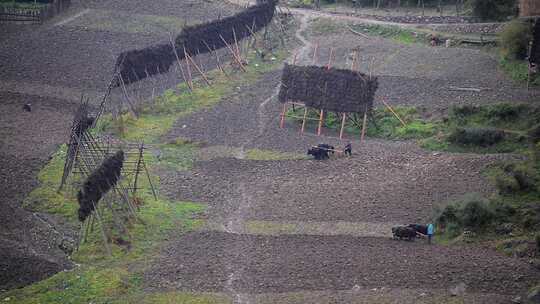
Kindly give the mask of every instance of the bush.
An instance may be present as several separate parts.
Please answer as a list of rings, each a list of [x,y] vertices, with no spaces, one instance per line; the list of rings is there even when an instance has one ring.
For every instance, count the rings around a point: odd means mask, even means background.
[[[518,13],[517,0],[468,0],[467,5],[472,9],[473,15],[479,18],[484,21],[502,21],[506,20],[510,16],[516,16]]]
[[[485,147],[491,146],[502,141],[505,137],[504,131],[495,129],[487,128],[462,128],[458,127],[451,132],[448,139],[450,142],[463,145],[473,145]]]
[[[489,208],[488,203],[482,200],[473,200],[465,203],[463,207],[460,211],[460,215],[463,226],[466,228],[476,229],[476,230],[486,226],[491,223],[494,216],[493,212]]]
[[[531,39],[532,35],[532,29],[529,23],[522,21],[514,20],[508,24],[500,34],[501,51],[504,58],[521,60],[526,59],[528,51],[528,44]]]
[[[489,203],[481,197],[474,195],[469,195],[461,200],[448,205],[440,213],[436,218],[436,222],[442,229],[446,228],[447,233],[454,232],[458,230],[457,228],[465,228],[473,230],[479,230],[488,226],[493,222],[496,217],[496,215]]]

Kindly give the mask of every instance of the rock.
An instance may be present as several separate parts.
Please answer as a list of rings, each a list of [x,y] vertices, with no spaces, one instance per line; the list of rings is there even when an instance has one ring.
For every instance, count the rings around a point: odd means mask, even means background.
[[[464,295],[464,294],[466,290],[466,284],[462,282],[457,285],[449,290],[451,296],[460,296]]]

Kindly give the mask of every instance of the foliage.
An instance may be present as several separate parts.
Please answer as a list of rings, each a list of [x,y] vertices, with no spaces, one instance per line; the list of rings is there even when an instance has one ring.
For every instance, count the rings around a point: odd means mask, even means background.
[[[528,69],[528,65],[527,61],[523,60],[518,60],[501,57],[499,63],[500,67],[505,73],[507,75],[514,81],[518,83],[525,84],[527,83],[529,76]],[[530,81],[530,86],[540,86],[540,74],[539,73],[535,74],[531,74]]]
[[[505,137],[505,132],[500,130],[488,128],[464,128],[458,127],[453,130],[448,136],[448,140],[452,143],[463,145],[473,145],[477,146],[486,147],[491,146],[502,141]]]
[[[512,16],[516,16],[518,12],[517,4],[517,0],[468,0],[467,4],[472,10],[473,15],[479,18],[484,21],[505,21],[508,17]]]
[[[500,45],[503,58],[522,60],[526,58],[528,51],[529,42],[532,37],[532,28],[530,23],[518,20],[513,20],[512,22],[508,23],[500,34]]]
[[[435,220],[438,226],[443,230],[447,229],[451,226],[452,234],[458,234],[455,232],[464,229],[468,229],[476,231],[487,227],[496,216],[492,206],[488,201],[477,195],[470,194],[457,201],[453,202],[442,209],[436,216]]]

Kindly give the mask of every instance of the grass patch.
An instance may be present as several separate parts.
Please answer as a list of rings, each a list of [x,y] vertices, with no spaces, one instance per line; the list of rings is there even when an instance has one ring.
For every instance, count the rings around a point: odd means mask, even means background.
[[[528,65],[527,61],[512,59],[502,58],[499,60],[499,64],[503,72],[507,75],[514,81],[521,84],[526,84],[528,77]],[[538,73],[531,75],[530,86],[540,86],[540,77]]]
[[[295,153],[289,153],[273,151],[269,150],[252,149],[247,151],[246,158],[252,160],[264,160],[268,161],[279,160],[295,160],[304,159],[308,158],[304,155]]]
[[[12,0],[0,0],[0,7],[4,8],[13,9],[19,9],[29,11],[38,11],[42,8],[47,6],[48,4],[47,3],[43,3],[31,1],[23,2],[18,1],[16,2]]]
[[[446,115],[438,118],[426,119],[425,114],[421,108],[413,107],[395,107],[394,110],[405,123],[405,127],[387,108],[378,108],[373,110],[374,123],[369,120],[366,132],[367,136],[395,140],[415,140],[425,149],[464,153],[524,153],[528,150],[532,140],[539,137],[539,128],[536,121],[540,121],[540,108],[532,105],[502,103],[493,105],[481,106],[456,106],[450,109]],[[325,127],[335,130],[339,130],[341,123],[341,117],[329,112],[325,118]],[[345,127],[347,133],[357,136],[360,132],[361,120],[359,116],[356,123],[349,120]],[[309,120],[305,123],[308,130],[314,130],[317,126],[317,121]],[[297,110],[289,109],[288,114],[299,117],[303,115],[303,110]],[[308,117],[312,119],[318,119],[318,113],[313,110],[308,110]],[[287,120],[300,124],[302,119],[293,118]]]
[[[343,31],[344,25],[333,20],[329,18],[316,18],[311,20],[309,28],[310,34],[313,35],[318,36],[330,34],[335,34]]]
[[[387,26],[372,24],[356,24],[351,26],[352,29],[370,36],[377,36],[389,39],[402,44],[429,43],[430,33],[422,31],[414,31],[405,29],[395,26]]]
[[[56,214],[61,216],[72,222],[76,222],[78,205],[73,194],[66,192],[58,192],[57,190],[60,184],[63,172],[64,162],[67,151],[67,145],[62,145],[52,158],[38,174],[37,178],[40,186],[31,191],[27,197],[23,200],[23,207],[31,211]]]

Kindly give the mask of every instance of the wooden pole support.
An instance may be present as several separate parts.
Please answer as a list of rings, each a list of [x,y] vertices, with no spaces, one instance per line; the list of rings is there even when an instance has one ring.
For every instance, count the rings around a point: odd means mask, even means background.
[[[353,54],[353,58],[351,66],[351,70],[354,71],[356,71],[357,56],[358,54],[356,50],[355,50]]]
[[[324,115],[324,111],[325,110],[321,109],[320,113],[318,129],[317,131],[317,135],[320,136],[322,131],[322,127]]]
[[[362,125],[361,136],[361,143],[363,143],[365,135],[366,128],[367,124],[367,111],[364,111],[363,121]]]
[[[284,103],[283,108],[283,110],[281,114],[280,127],[281,128],[285,127],[284,126],[285,117],[287,109],[287,103]]]
[[[406,125],[405,123],[400,117],[392,108],[388,103],[383,100],[385,99],[381,99],[382,102],[391,112],[401,123],[405,128]]]
[[[189,61],[186,61],[188,84],[188,85],[192,91],[193,90],[193,86],[191,70],[190,66]],[[187,59],[188,56],[185,46],[184,47],[184,54]]]
[[[327,66],[328,71],[331,68],[333,56],[334,48],[331,48],[330,51],[329,58]]]
[[[223,37],[222,35],[219,35],[221,40],[222,40],[231,53],[236,62],[238,63],[241,69],[245,72],[247,72],[246,71],[242,63],[240,58],[237,57],[235,52],[232,48],[226,41]]]
[[[205,82],[210,86],[211,84],[209,80],[204,73],[198,66],[189,54],[186,53],[186,56],[188,60],[192,63],[195,68],[201,75]]]
[[[340,140],[344,139],[343,138],[344,131],[346,119],[346,113],[343,113],[342,116],[342,120],[340,132]]]
[[[319,42],[317,41],[315,45],[314,50],[312,61],[312,63],[314,66],[317,62],[317,58],[318,50]]]
[[[304,107],[304,112],[302,124],[301,130],[301,134],[303,134],[305,130],[306,119],[307,115],[307,107]]]

